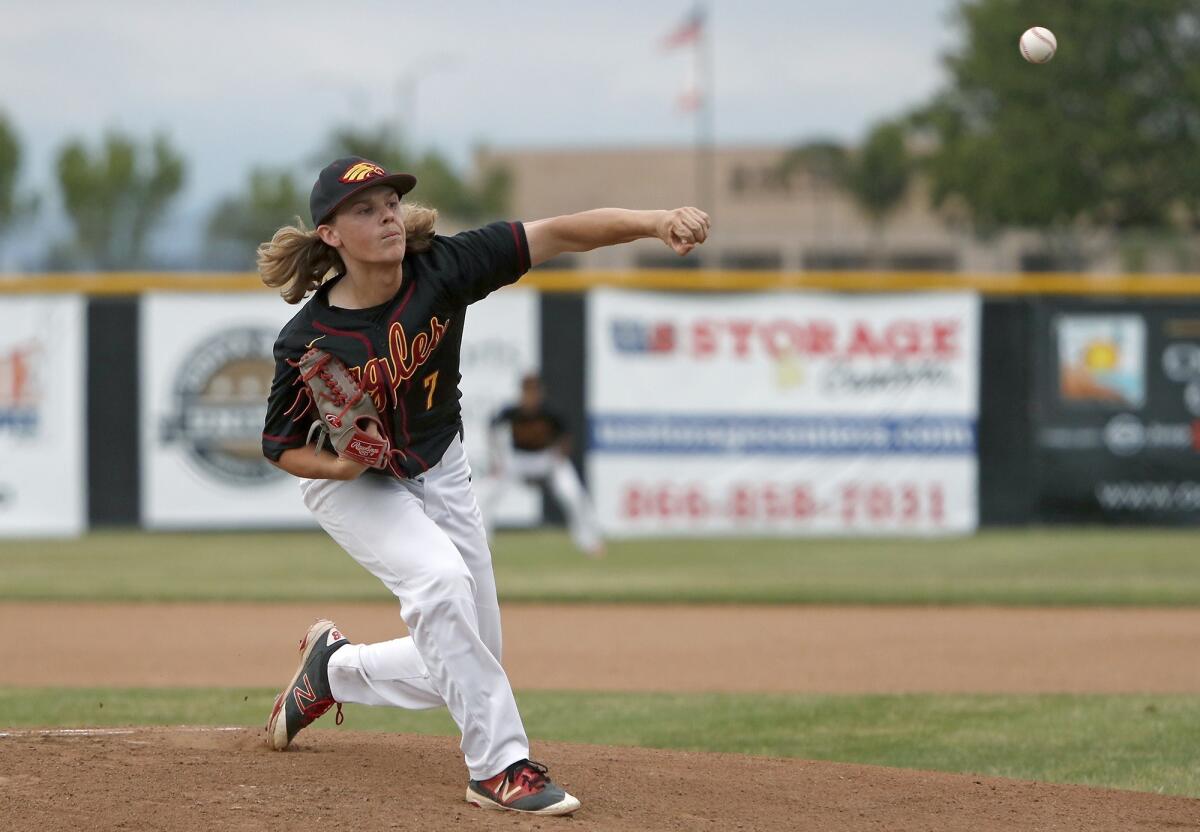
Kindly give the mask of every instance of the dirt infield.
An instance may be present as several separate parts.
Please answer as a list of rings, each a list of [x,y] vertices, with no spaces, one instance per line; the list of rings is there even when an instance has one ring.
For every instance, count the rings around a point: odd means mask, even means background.
[[[1122,830],[1200,828],[1200,801],[1147,794],[841,764],[539,742],[536,749],[585,806],[570,820],[529,818],[474,809],[462,801],[466,777],[454,739],[309,730],[287,754],[269,752],[257,730],[175,728],[0,732],[0,828],[17,832],[85,828],[109,830],[449,829],[702,830],[968,830],[1059,829]],[[506,665],[517,689],[853,692],[1200,692],[1200,610],[760,607],[512,606],[505,609]],[[357,642],[391,638],[401,632],[397,608],[386,605],[89,604],[7,603],[0,605],[0,623],[10,635],[0,667],[0,686],[276,686],[293,671],[295,642],[316,615],[332,616]]]
[[[798,692],[1200,693],[1200,610],[1122,609],[871,608],[810,607],[511,605],[504,609],[505,665],[516,689]],[[294,670],[294,645],[315,617],[330,616],[355,641],[380,641],[403,633],[397,607],[390,604],[336,605],[147,604],[143,605],[19,603],[0,604],[0,629],[27,634],[5,644],[0,686],[276,686]]]
[[[861,766],[721,755],[544,743],[556,777],[585,802],[572,819],[530,818],[479,810],[464,803],[465,778],[453,739],[312,731],[295,750],[281,754],[266,750],[259,732],[248,730],[143,729],[134,731],[75,734],[20,732],[0,737],[0,816],[13,832],[73,829],[174,830],[274,830],[289,829],[368,830],[561,829],[643,832],[650,830],[961,830],[1086,829],[1098,832],[1183,828],[1200,826],[1200,801],[1146,794]]]

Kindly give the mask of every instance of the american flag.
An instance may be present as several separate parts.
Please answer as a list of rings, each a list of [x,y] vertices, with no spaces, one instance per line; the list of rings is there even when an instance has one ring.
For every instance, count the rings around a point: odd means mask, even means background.
[[[702,93],[696,87],[690,87],[681,94],[677,100],[677,107],[682,112],[689,113],[699,111],[703,105],[704,101]]]
[[[703,33],[705,18],[703,6],[697,4],[689,13],[687,17],[668,35],[664,38],[661,45],[664,50],[668,50],[698,42]]]

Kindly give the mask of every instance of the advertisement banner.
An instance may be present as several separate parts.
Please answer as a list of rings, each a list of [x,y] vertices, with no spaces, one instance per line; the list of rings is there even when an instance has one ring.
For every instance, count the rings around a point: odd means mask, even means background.
[[[141,311],[142,435],[142,523],[148,528],[271,528],[314,525],[301,501],[297,480],[272,466],[261,454],[261,438],[267,397],[274,371],[272,348],[279,329],[299,310],[273,295],[151,293],[143,297]],[[487,471],[488,422],[494,413],[517,396],[521,373],[536,369],[539,354],[537,294],[530,290],[509,288],[470,308],[462,346],[464,438],[474,468]],[[500,524],[533,525],[541,520],[540,492],[520,484],[506,487],[496,509]]]
[[[494,451],[501,450],[493,448],[489,428],[491,421],[502,408],[515,403],[519,395],[521,377],[538,369],[540,362],[539,294],[534,290],[514,287],[503,289],[468,309],[461,350],[461,400],[465,445],[474,476],[474,483],[482,508],[494,513],[496,525],[507,527],[527,527],[540,524],[543,515],[540,489],[520,482],[509,481],[492,492],[489,476]]]
[[[299,497],[298,480],[273,467],[262,455],[261,441],[267,398],[274,372],[273,345],[280,329],[299,310],[273,294],[201,294],[149,293],[141,301],[141,394],[142,524],[148,528],[269,528],[316,525]]]
[[[589,298],[589,477],[603,526],[611,535],[698,534],[929,534],[970,532],[977,524],[976,422],[978,406],[979,300],[972,294],[931,294],[916,296],[833,296],[804,294],[681,296],[605,290]]]
[[[0,536],[78,535],[86,528],[86,499],[84,424],[85,301],[76,296],[9,296],[0,301]]]
[[[1200,524],[1200,304],[1127,301],[1090,302],[1054,300],[1039,306],[1040,376],[1037,382],[1035,420],[1038,480],[1038,511],[1044,521],[1174,524]]]

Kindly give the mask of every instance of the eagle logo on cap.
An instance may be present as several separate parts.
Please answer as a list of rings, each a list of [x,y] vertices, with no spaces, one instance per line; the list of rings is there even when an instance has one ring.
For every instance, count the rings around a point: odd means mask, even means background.
[[[344,183],[351,183],[362,182],[378,176],[382,176],[386,173],[384,169],[378,165],[370,162],[358,162],[347,169],[340,178],[340,181]]]

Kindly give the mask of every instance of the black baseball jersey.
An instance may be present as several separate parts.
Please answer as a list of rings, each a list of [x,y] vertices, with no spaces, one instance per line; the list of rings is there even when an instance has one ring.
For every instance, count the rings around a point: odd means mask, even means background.
[[[510,429],[513,447],[522,451],[540,451],[552,446],[566,433],[563,421],[553,412],[543,406],[535,410],[525,410],[516,405],[502,410],[493,420],[493,425],[507,423]]]
[[[293,363],[314,345],[342,360],[375,403],[394,449],[400,451],[388,466],[391,476],[416,476],[437,463],[461,427],[460,346],[467,306],[501,287],[513,283],[530,268],[530,255],[522,223],[499,222],[451,236],[435,236],[429,251],[405,254],[402,283],[393,299],[372,308],[350,310],[329,305],[328,291],[340,275],[324,283],[281,331],[273,349],[277,367],[269,396],[262,450],[267,457],[277,461],[285,450],[303,446],[316,411]]]

